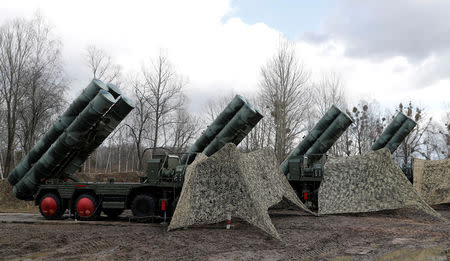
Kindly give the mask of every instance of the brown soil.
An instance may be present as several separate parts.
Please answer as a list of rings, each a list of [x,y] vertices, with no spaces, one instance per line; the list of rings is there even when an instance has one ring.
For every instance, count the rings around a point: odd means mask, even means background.
[[[233,228],[225,231],[224,224],[204,226],[167,232],[167,225],[155,223],[117,222],[71,222],[64,220],[54,223],[25,224],[9,223],[0,224],[0,257],[6,259],[41,259],[45,260],[62,259],[80,259],[121,260],[125,259],[182,260],[327,260],[427,260],[446,260],[450,252],[450,227],[449,223],[435,221],[424,215],[413,210],[386,211],[368,214],[344,215],[335,215],[315,217],[298,212],[278,210],[272,213],[272,221],[280,234],[283,242],[271,238],[258,229],[244,222],[233,220]],[[450,220],[450,204],[435,207],[443,216]]]

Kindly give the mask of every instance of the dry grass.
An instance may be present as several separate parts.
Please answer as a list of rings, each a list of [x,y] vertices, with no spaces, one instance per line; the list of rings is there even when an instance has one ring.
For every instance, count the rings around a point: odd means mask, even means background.
[[[4,180],[0,180],[0,213],[38,213],[39,211],[37,207],[35,206],[33,202],[23,201],[18,199],[13,195],[12,191],[12,187],[5,178]]]

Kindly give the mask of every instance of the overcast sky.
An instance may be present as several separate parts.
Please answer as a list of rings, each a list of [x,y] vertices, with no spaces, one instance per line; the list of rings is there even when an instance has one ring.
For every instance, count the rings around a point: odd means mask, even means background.
[[[180,73],[189,80],[185,90],[191,100],[190,109],[195,112],[201,109],[207,98],[232,92],[246,94],[257,91],[260,68],[275,51],[281,37],[295,42],[298,54],[315,78],[325,72],[334,72],[341,76],[345,84],[351,104],[356,104],[359,99],[369,100],[376,99],[383,106],[392,108],[400,102],[406,103],[410,101],[425,107],[435,118],[440,118],[444,111],[450,110],[450,1],[444,0],[376,0],[370,1],[348,0],[296,0],[245,0],[241,1],[213,0],[105,1],[71,1],[1,0],[0,5],[0,22],[16,17],[31,17],[37,10],[51,23],[64,45],[63,53],[65,66],[68,75],[72,80],[72,93],[80,92],[89,81],[89,73],[84,60],[86,45],[93,44],[107,51],[127,72],[139,69],[144,62],[164,48]]]

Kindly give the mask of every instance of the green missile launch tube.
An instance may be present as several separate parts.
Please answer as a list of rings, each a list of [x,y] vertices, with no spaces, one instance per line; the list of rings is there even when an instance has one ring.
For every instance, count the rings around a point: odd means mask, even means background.
[[[308,150],[305,154],[307,156],[309,161],[314,161],[321,157],[321,155],[326,153],[332,146],[342,134],[353,122],[351,118],[345,113],[341,112],[332,123]]]
[[[210,156],[219,150],[227,143],[232,142],[237,145],[259,121],[263,116],[257,111],[246,104],[244,105],[221,131],[216,136],[203,151],[204,155]]]
[[[109,83],[106,85],[110,94],[112,94],[115,99],[116,99],[122,94],[120,90],[116,85]]]
[[[60,176],[64,177],[68,177],[77,171],[95,149],[103,143],[103,142],[112,132],[119,124],[132,110],[135,106],[133,101],[122,95],[117,102],[113,106],[103,117],[101,121],[102,124],[97,124],[97,129],[95,132],[93,140],[89,142],[88,146],[80,150],[77,154],[63,169],[60,173]]]
[[[308,158],[308,160],[313,162],[319,158],[328,151],[344,132],[353,122],[351,118],[347,114],[342,112],[336,118],[331,124],[314,143],[308,150],[305,154]]]
[[[96,96],[66,129],[45,153],[13,188],[13,192],[17,198],[25,200],[31,198],[35,192],[39,184],[44,180],[54,175],[53,170],[58,167],[61,163],[72,151],[76,146],[83,142],[90,130],[101,118],[109,109],[115,101],[112,95],[105,90],[101,90]]]
[[[248,103],[245,105],[248,105],[255,113],[255,115],[253,117],[249,118],[248,124],[245,124],[243,129],[237,133],[236,137],[233,140],[229,141],[237,145],[245,138],[256,125],[264,116],[255,108]]]
[[[409,118],[406,119],[401,126],[388,142],[385,147],[389,149],[392,154],[398,147],[406,137],[412,131],[416,125],[416,122]]]
[[[407,116],[400,112],[399,112],[392,121],[385,129],[383,132],[380,136],[371,147],[371,150],[377,150],[383,148],[387,145],[390,140],[401,127],[402,125],[408,118]]]
[[[324,132],[342,112],[334,104],[319,121],[303,140],[299,144],[280,165],[280,166],[285,176],[288,172],[288,163],[289,159],[297,157],[301,155],[305,155],[308,150]]]
[[[69,107],[59,118],[53,125],[50,130],[46,132],[44,136],[40,139],[30,151],[12,171],[8,174],[8,180],[11,185],[14,185],[21,180],[35,162],[39,160],[44,153],[48,150],[53,143],[74,120],[77,116],[89,103],[98,93],[101,90],[107,90],[106,84],[97,79],[93,79],[90,83]]]
[[[241,108],[246,102],[244,98],[240,95],[236,95],[230,103],[226,107],[207,128],[202,134],[188,150],[186,155],[185,153],[181,160],[181,164],[189,164],[193,161],[195,157],[195,153],[202,152],[209,144],[214,138],[225,126]]]

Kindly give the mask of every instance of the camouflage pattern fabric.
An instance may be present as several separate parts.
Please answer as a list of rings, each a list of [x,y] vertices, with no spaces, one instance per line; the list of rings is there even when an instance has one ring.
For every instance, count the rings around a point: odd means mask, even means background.
[[[216,153],[209,157],[200,153],[192,164],[188,166],[180,198],[170,224],[168,230],[185,227],[196,224],[209,224],[216,223],[226,220],[228,214],[240,218],[257,227],[275,238],[280,239],[279,235],[271,221],[268,212],[268,208],[278,203],[284,198],[290,201],[300,208],[312,214],[300,201],[282,173],[272,152],[267,149],[263,149],[248,153],[240,153],[234,144],[229,143]]]
[[[324,166],[324,176],[319,191],[318,199],[319,203],[319,214],[351,213],[362,212],[367,212],[391,209],[408,208],[415,208],[439,219],[444,220],[441,215],[431,208],[416,191],[393,159],[389,150],[385,148],[379,150],[370,152],[366,154],[342,158],[330,158]]]
[[[439,204],[444,203],[450,203],[450,159],[440,160],[424,160],[415,158],[413,166],[414,187],[422,196],[427,203],[431,205]]]

